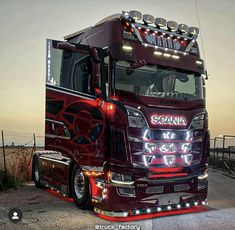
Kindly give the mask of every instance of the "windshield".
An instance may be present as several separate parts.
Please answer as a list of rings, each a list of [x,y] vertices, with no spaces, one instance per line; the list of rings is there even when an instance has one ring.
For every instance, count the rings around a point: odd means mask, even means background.
[[[202,77],[198,74],[185,72],[180,70],[170,68],[166,68],[162,66],[156,65],[146,65],[142,67],[136,69],[130,68],[130,63],[126,61],[116,61],[115,66],[115,86],[114,86],[116,90],[121,90],[139,94],[144,96],[162,98],[170,98],[180,100],[194,100],[203,99],[203,88]]]

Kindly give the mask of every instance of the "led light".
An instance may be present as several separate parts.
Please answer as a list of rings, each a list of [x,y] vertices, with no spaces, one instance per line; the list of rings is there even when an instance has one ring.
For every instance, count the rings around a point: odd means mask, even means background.
[[[156,18],[155,21],[156,26],[158,27],[162,27],[166,26],[166,20],[163,18]]]
[[[188,54],[185,52],[182,54],[185,56]]]
[[[194,202],[194,205],[197,206],[198,204],[198,202]]]
[[[176,55],[172,55],[172,58],[175,59],[180,59],[180,57]]]
[[[196,61],[197,66],[198,65],[202,65],[204,63],[201,61]]]
[[[137,28],[140,30],[143,28],[139,27]]]
[[[130,51],[134,49],[130,46],[125,45],[121,48],[123,48],[123,50],[128,51]]]
[[[168,29],[171,31],[177,30],[178,25],[177,22],[173,21],[168,21],[167,24]]]
[[[147,47],[149,45],[146,43],[144,43],[144,46]]]
[[[128,212],[123,212],[123,216],[126,217],[128,216]]]
[[[142,18],[142,13],[138,11],[134,10],[130,11],[129,12],[129,16],[132,20],[136,21],[137,20],[141,20]]]
[[[141,213],[140,212],[139,210],[135,210],[137,211],[135,212],[137,215]]]
[[[168,48],[165,48],[165,51],[168,51]]]
[[[163,56],[168,58],[172,56],[171,55],[167,53],[164,53]]]
[[[187,33],[189,29],[189,27],[185,24],[179,24],[178,27],[178,31],[182,33]]]
[[[160,212],[162,210],[161,207],[158,207],[157,210],[158,211]]]
[[[184,160],[186,164],[190,165],[193,159],[193,155],[192,154],[188,154],[186,155],[182,155],[182,157]]]
[[[176,134],[174,132],[168,131],[163,133],[163,138],[169,140],[171,140],[175,138]]]
[[[176,145],[173,143],[165,143],[167,144],[162,144],[160,148],[160,151],[164,153],[168,152],[169,153],[175,153],[177,150]]]
[[[188,203],[186,203],[186,207],[190,207],[190,204]]]
[[[183,39],[186,41],[189,39],[185,38]]]
[[[188,32],[190,35],[198,35],[199,33],[199,29],[196,27],[189,27]]]
[[[174,53],[178,53],[177,49],[176,51],[175,49]]]
[[[151,213],[151,209],[148,208],[147,211],[147,213]]]
[[[186,133],[186,140],[189,141],[193,139],[193,134],[189,129]]]
[[[154,51],[154,55],[161,56],[162,54],[162,52],[156,51]]]
[[[163,156],[164,162],[165,164],[169,166],[170,165],[174,164],[176,159],[175,155],[165,155]]]
[[[147,151],[147,152],[151,153],[155,151],[156,149],[156,144],[152,143],[145,143],[145,148]]]
[[[189,152],[190,150],[191,152],[192,147],[191,143],[183,143],[181,146],[182,151],[185,153]]]
[[[155,49],[158,49],[158,46],[155,46]]]
[[[167,209],[170,210],[173,208],[171,206],[167,206]]]
[[[202,201],[202,205],[205,205],[207,203],[204,201]]]
[[[177,209],[180,209],[181,207],[181,205],[179,203],[177,206]]]

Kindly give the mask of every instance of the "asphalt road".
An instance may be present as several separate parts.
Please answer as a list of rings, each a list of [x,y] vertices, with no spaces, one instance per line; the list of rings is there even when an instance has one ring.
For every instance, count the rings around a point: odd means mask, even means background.
[[[34,187],[33,183],[29,183],[23,188],[5,193],[0,193],[0,229],[9,230],[16,229],[41,229],[45,230],[50,229],[109,229],[117,230],[122,229],[135,229],[150,230],[154,229],[165,230],[203,230],[207,229],[214,230],[235,230],[235,179],[230,178],[215,170],[210,170],[209,175],[209,195],[208,199],[209,203],[208,207],[208,211],[198,213],[194,213],[157,218],[132,222],[127,222],[117,223],[106,221],[94,215],[93,211],[86,211],[78,209],[72,201],[68,200],[62,200],[62,198],[52,194],[46,190],[41,190]],[[23,218],[21,222],[17,224],[11,223],[8,219],[8,211],[13,208],[19,208],[23,213]]]

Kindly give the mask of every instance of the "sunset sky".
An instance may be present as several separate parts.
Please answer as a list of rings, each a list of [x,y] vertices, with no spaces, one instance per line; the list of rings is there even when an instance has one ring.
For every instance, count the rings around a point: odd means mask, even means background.
[[[198,26],[198,21],[196,15],[195,0],[147,0],[143,1],[135,0],[98,1],[62,0],[42,0],[38,1],[28,0],[0,0],[0,103],[1,107],[0,114],[0,129],[14,131],[19,131],[31,133],[36,132],[39,136],[44,134],[44,102],[45,94],[44,85],[46,66],[45,68],[46,38],[51,38],[63,41],[63,36],[93,25],[106,16],[128,10],[136,9],[144,13],[149,13],[156,17],[162,17],[192,26]],[[235,134],[235,53],[235,0],[197,0],[200,18],[201,30],[205,51],[205,61],[209,75],[207,83],[207,107],[209,114],[209,124],[212,136],[223,134]]]

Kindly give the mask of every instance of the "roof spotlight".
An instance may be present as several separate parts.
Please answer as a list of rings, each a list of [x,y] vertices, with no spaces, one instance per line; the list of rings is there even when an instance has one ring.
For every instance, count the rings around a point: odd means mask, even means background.
[[[178,27],[178,31],[182,33],[187,33],[189,29],[189,27],[185,24],[179,24]]]
[[[144,14],[143,17],[143,22],[146,24],[154,24],[155,19],[152,15],[148,14]]]
[[[189,27],[188,32],[190,35],[198,35],[199,33],[199,28],[195,27]]]
[[[165,27],[166,25],[166,19],[162,18],[156,18],[155,21],[156,26],[160,28],[161,27]]]
[[[174,21],[168,21],[167,23],[167,27],[170,31],[174,31],[177,30],[178,26],[178,23]]]
[[[142,13],[138,11],[134,10],[130,11],[129,12],[129,18],[130,18],[135,21],[137,20],[141,20],[142,18]]]

